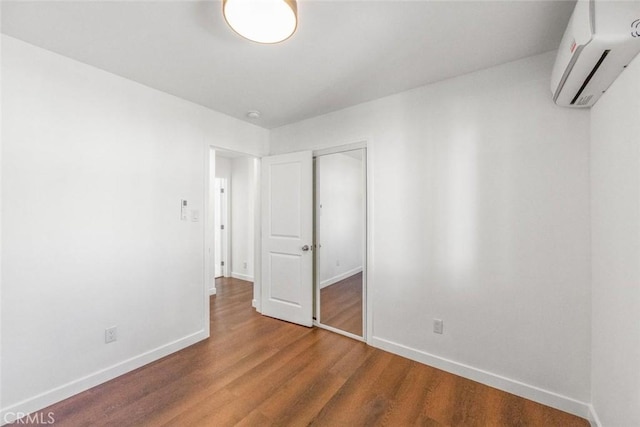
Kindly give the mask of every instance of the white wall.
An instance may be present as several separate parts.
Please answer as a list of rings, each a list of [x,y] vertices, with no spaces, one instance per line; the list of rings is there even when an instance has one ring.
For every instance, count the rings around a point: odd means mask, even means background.
[[[216,155],[215,178],[222,178],[227,180],[227,183],[230,183],[231,177],[231,159],[223,157],[220,155]]]
[[[434,84],[273,130],[270,137],[272,154],[307,149],[316,149],[368,139],[373,193],[373,253],[370,261],[369,304],[373,311],[372,344],[584,416],[590,399],[590,323],[589,112],[556,107],[551,100],[548,83],[555,54],[549,53]],[[444,319],[444,335],[431,333],[433,318]]]
[[[203,269],[205,254],[203,235],[205,176],[209,144],[259,154],[268,149],[268,131],[2,35],[2,139],[2,373],[2,413],[36,410],[208,336],[208,318]],[[187,198],[192,209],[200,210],[200,222],[179,221],[181,198]],[[118,342],[104,345],[104,328],[118,325]]]
[[[591,110],[592,260],[593,301],[592,342],[592,403],[603,426],[640,426],[640,181],[640,57],[637,57]]]
[[[318,212],[319,229],[317,238],[320,245],[318,265],[320,276],[320,289],[346,278],[362,270],[363,260],[362,248],[364,211],[363,176],[362,160],[342,153],[336,153],[317,157],[316,161],[317,177],[317,203],[321,206]]]
[[[231,273],[232,277],[250,281],[254,281],[254,214],[256,186],[256,177],[255,158],[243,157],[236,157],[231,160],[231,267]]]

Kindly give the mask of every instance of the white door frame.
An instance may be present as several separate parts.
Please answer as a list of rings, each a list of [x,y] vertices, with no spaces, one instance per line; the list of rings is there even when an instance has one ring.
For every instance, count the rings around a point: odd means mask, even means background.
[[[215,245],[212,254],[212,259],[214,263],[214,272],[217,267],[215,264],[217,260],[217,256],[220,255],[219,259],[221,263],[220,270],[221,274],[217,277],[231,277],[230,264],[231,242],[230,233],[231,229],[230,200],[230,183],[228,178],[217,178],[216,176],[215,181],[219,180],[222,185],[220,187],[220,192],[215,194],[214,199],[220,201],[220,218],[218,218],[222,229],[215,230],[219,224],[215,221],[216,211],[214,204],[210,205],[214,210],[213,214],[214,222],[213,227],[214,235],[213,242]],[[215,254],[217,247],[221,248],[221,254]],[[220,240],[219,244],[216,244],[216,234]],[[216,189],[219,187],[216,182]]]

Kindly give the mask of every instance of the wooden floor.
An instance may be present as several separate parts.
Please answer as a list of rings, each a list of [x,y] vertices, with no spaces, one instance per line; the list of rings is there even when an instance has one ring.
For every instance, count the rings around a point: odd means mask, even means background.
[[[251,308],[252,286],[247,282],[231,280],[217,285],[218,295],[211,298],[211,337],[207,340],[43,410],[43,415],[53,411],[57,426],[267,426],[271,425],[360,426],[380,425],[395,426],[589,426],[585,420],[368,346],[361,342],[317,328],[311,329],[261,316]]]
[[[363,277],[362,273],[358,273],[332,285],[325,287],[320,290],[320,323],[343,330],[359,336],[363,336],[363,315],[362,311],[363,303]]]

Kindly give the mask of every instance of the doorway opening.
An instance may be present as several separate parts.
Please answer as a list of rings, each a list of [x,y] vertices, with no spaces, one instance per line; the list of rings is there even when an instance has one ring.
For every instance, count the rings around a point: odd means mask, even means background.
[[[260,267],[256,263],[256,233],[260,233],[256,227],[258,200],[258,180],[259,166],[257,158],[246,154],[210,147],[209,166],[208,222],[207,245],[209,250],[208,263],[210,294],[222,297],[226,294],[220,290],[233,286],[250,286],[255,288],[256,269]]]

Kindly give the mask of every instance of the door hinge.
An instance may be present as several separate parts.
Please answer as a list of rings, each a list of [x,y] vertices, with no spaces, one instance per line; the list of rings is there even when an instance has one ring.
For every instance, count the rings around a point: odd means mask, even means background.
[[[223,261],[221,261],[221,266],[224,266],[225,264],[225,262]]]
[[[225,226],[223,225],[220,226],[222,231],[223,230],[225,229]]]
[[[221,193],[225,193],[225,189],[223,188],[221,188],[220,191]]]

